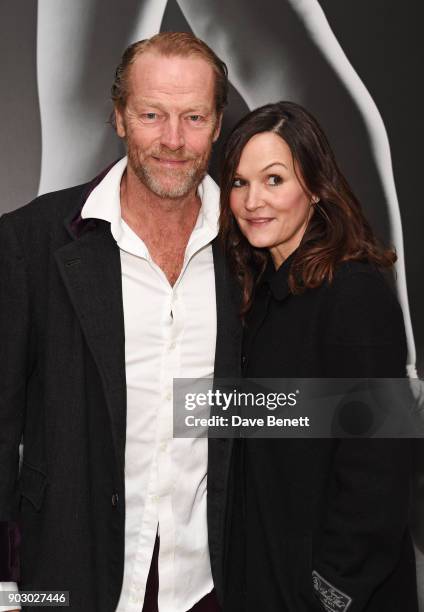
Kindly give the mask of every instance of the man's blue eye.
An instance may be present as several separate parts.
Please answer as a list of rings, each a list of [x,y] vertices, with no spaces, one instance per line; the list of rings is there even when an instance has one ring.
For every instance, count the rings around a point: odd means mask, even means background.
[[[199,115],[190,115],[189,117],[192,122],[199,122],[201,118],[201,116]]]

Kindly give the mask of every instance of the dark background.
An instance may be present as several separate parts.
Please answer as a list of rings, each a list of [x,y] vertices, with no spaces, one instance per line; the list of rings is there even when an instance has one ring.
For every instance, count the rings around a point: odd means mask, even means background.
[[[389,135],[394,171],[400,206],[403,228],[409,300],[417,350],[417,367],[421,378],[424,377],[424,294],[423,276],[424,256],[424,203],[422,181],[424,175],[423,166],[424,117],[423,48],[422,27],[424,14],[423,1],[393,2],[389,0],[342,0],[319,0],[330,24],[345,52],[377,104]]]

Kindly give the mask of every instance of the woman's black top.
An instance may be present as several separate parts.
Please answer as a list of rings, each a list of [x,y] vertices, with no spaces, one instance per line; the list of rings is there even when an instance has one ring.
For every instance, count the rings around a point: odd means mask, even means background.
[[[226,589],[225,612],[304,612],[313,610],[331,612],[417,612],[417,600],[414,555],[408,528],[411,462],[410,442],[403,439],[250,439],[235,441],[231,474],[231,500],[227,514],[226,543]],[[367,263],[347,262],[340,265],[332,282],[294,296],[287,286],[291,257],[277,271],[269,264],[246,322],[243,354],[244,376],[252,378],[405,377],[406,343],[401,308],[381,273]]]

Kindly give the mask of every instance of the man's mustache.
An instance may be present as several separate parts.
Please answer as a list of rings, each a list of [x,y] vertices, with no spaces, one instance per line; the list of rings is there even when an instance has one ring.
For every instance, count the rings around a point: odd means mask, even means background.
[[[197,156],[189,153],[183,150],[181,151],[173,151],[165,147],[161,147],[160,149],[152,149],[150,152],[150,156],[162,159],[163,158],[172,161],[188,161],[197,159]]]

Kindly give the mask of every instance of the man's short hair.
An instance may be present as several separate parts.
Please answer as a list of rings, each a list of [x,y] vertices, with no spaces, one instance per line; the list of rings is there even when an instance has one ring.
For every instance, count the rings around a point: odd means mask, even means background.
[[[222,112],[227,103],[228,95],[228,72],[226,64],[221,60],[208,45],[191,33],[181,32],[162,32],[150,38],[133,43],[125,50],[115,73],[115,78],[111,90],[111,96],[115,106],[125,108],[128,94],[128,76],[129,68],[142,53],[151,51],[166,57],[189,57],[196,56],[201,58],[211,65],[215,74],[215,109],[218,116]]]

